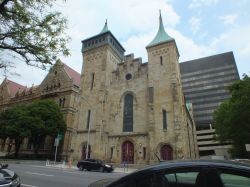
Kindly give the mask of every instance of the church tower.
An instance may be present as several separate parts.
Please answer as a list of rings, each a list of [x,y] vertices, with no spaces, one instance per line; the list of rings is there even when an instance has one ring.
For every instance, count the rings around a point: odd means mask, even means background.
[[[194,157],[191,154],[191,146],[188,135],[189,132],[187,123],[184,96],[182,91],[179,64],[179,52],[175,40],[167,34],[164,28],[162,18],[160,13],[159,20],[159,29],[154,39],[146,47],[148,55],[148,94],[149,98],[148,107],[148,125],[150,140],[151,153],[155,153],[157,153],[164,160],[188,158]],[[153,160],[154,155],[152,154],[150,159]]]
[[[117,64],[122,62],[124,55],[125,50],[108,28],[107,21],[104,26],[100,33],[90,38],[86,39],[82,41],[82,51],[83,61],[81,83],[80,87],[81,91],[79,101],[80,105],[78,121],[78,134],[82,135],[78,137],[77,142],[81,142],[80,149],[81,152],[75,154],[81,155],[82,159],[89,157],[93,152],[92,148],[98,149],[100,153],[101,152],[105,152],[104,147],[100,142],[108,142],[103,135],[104,128],[106,127],[105,112],[106,97],[108,93],[108,86],[111,80],[111,72],[117,69]],[[104,159],[102,155],[98,155],[98,153],[94,153],[96,158]]]

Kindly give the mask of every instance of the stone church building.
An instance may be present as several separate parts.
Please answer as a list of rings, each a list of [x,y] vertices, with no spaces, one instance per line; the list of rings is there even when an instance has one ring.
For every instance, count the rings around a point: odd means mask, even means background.
[[[83,59],[82,74],[80,85],[80,94],[79,99],[80,107],[75,119],[77,134],[73,137],[71,145],[73,150],[71,155],[73,159],[84,159],[88,157],[106,160],[110,162],[121,163],[125,162],[129,163],[142,164],[157,162],[157,157],[163,160],[198,158],[196,136],[196,128],[191,113],[185,103],[182,87],[179,66],[179,53],[175,40],[166,33],[160,15],[159,20],[159,28],[155,37],[146,47],[148,58],[148,63],[142,63],[141,58],[134,58],[134,54],[124,55],[125,50],[109,29],[106,22],[104,27],[100,33],[92,37],[82,41],[82,55]]]
[[[159,29],[155,37],[146,47],[148,55],[148,62],[143,64],[141,58],[134,58],[134,54],[124,55],[125,50],[108,28],[107,23],[99,34],[82,41],[82,52],[83,62],[81,75],[59,60],[50,70],[40,85],[28,88],[12,81],[5,79],[0,86],[0,112],[19,103],[29,103],[35,100],[48,99],[54,100],[60,107],[67,125],[67,130],[60,144],[59,155],[63,158],[71,158],[75,160],[84,159],[89,157],[101,159],[110,162],[121,163],[125,162],[139,164],[145,164],[157,162],[159,158],[163,160],[198,158],[198,152],[196,138],[196,130],[192,115],[192,107],[185,103],[182,87],[179,66],[179,53],[175,40],[166,33],[163,26],[161,15],[159,21]],[[47,137],[39,153],[39,154],[50,155],[54,154],[53,138]],[[0,139],[0,153],[10,152],[14,150],[13,143],[10,139]],[[32,146],[27,138],[19,150],[21,154],[32,154]]]

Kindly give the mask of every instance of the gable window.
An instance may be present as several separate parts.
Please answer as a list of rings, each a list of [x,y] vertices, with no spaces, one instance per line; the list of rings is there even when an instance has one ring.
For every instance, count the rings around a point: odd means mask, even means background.
[[[65,99],[66,101],[65,96],[64,98],[60,98],[59,101],[59,107],[63,107],[64,109],[65,103]]]
[[[163,117],[163,129],[167,129],[167,114],[166,110],[163,109],[162,111]]]
[[[163,58],[164,57],[160,56],[160,64],[163,65]]]
[[[124,98],[124,104],[123,121],[123,131],[126,132],[132,132],[133,130],[133,95],[131,94],[127,94]]]

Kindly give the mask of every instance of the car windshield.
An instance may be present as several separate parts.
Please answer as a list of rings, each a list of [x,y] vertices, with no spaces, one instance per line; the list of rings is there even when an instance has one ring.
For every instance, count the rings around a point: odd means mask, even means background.
[[[101,160],[96,160],[97,163],[103,164],[105,162]]]

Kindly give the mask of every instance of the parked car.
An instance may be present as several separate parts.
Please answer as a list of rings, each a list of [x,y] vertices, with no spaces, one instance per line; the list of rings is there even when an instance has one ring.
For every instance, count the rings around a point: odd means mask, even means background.
[[[8,165],[6,164],[1,164],[0,162],[0,187],[19,187],[21,186],[21,182],[19,177],[15,172],[8,169],[7,170]]]
[[[103,172],[112,172],[114,170],[112,166],[112,165],[104,163],[103,161],[96,159],[88,159],[84,160],[78,161],[77,166],[79,169],[79,170],[83,171],[84,169],[88,171],[93,170],[97,170]]]
[[[213,160],[205,161],[198,160],[196,161],[178,161],[162,162],[158,164],[142,169],[127,175],[119,179],[103,179],[95,182],[89,185],[89,187],[250,187],[250,165],[233,162],[225,161],[217,161]]]

